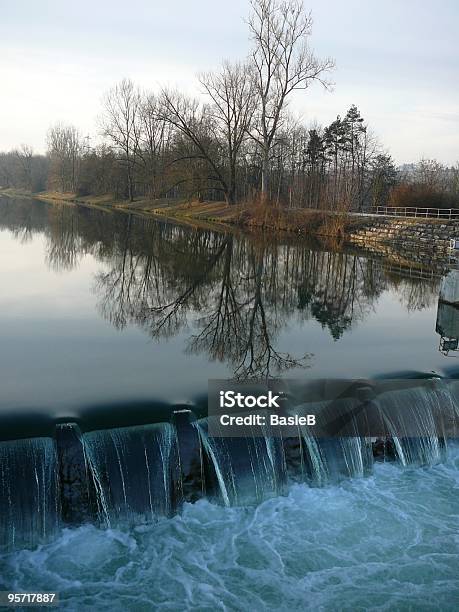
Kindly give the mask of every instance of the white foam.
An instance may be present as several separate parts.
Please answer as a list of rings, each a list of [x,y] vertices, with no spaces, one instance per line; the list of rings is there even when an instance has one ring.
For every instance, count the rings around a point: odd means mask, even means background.
[[[340,485],[317,489],[298,484],[291,487],[287,496],[269,499],[257,507],[221,507],[204,500],[186,505],[180,515],[126,531],[102,530],[89,526],[63,531],[57,540],[34,550],[11,553],[1,559],[1,587],[22,590],[59,590],[65,610],[149,610],[155,607],[167,610],[205,609],[210,610],[304,610],[429,609],[456,610],[459,596],[459,448],[453,447],[447,464],[409,471],[392,464],[377,465],[372,478],[344,480]]]

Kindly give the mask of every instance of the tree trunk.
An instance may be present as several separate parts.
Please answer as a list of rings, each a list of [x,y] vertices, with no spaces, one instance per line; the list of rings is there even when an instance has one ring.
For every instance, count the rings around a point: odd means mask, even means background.
[[[231,159],[230,166],[230,174],[227,188],[225,192],[225,198],[228,205],[232,205],[236,203],[236,161]]]
[[[234,190],[231,188],[229,188],[227,192],[225,194],[225,198],[228,205],[234,205],[235,203],[235,197]]]
[[[133,188],[133,184],[130,166],[128,164],[127,172],[128,192],[128,196],[129,202],[133,202],[134,200]]]
[[[266,148],[263,152],[261,189],[262,202],[264,203],[268,200],[269,184],[269,150]]]

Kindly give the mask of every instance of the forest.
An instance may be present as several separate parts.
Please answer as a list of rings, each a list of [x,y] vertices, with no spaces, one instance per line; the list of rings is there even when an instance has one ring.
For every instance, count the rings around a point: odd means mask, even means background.
[[[312,18],[297,0],[253,0],[248,25],[251,48],[245,61],[224,61],[217,71],[199,74],[197,78],[202,95],[196,99],[179,91],[165,88],[157,92],[145,91],[129,79],[123,79],[106,92],[98,120],[97,137],[84,136],[77,126],[58,122],[48,129],[45,155],[37,154],[27,145],[0,154],[0,187],[27,190],[32,192],[51,191],[83,196],[108,194],[119,200],[133,201],[138,198],[177,201],[225,201],[228,205],[264,202],[291,208],[304,208],[339,211],[367,211],[379,205],[453,208],[459,204],[459,163],[450,168],[430,159],[399,167],[375,136],[356,105],[343,109],[329,125],[302,122],[290,111],[292,95],[315,85],[332,90],[330,77],[335,65],[333,58],[318,58],[311,48]]]

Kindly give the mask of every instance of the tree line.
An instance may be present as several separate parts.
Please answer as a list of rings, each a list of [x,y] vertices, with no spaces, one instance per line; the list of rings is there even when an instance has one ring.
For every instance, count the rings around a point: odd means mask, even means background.
[[[85,195],[110,194],[119,199],[225,200],[229,205],[262,201],[292,207],[340,210],[365,210],[377,205],[414,201],[419,205],[426,191],[401,178],[390,155],[382,149],[355,104],[328,126],[304,126],[288,110],[293,91],[309,89],[315,82],[328,90],[331,85],[328,77],[335,64],[331,58],[319,59],[309,45],[313,21],[299,0],[251,0],[252,11],[248,23],[251,45],[246,61],[234,62],[224,61],[218,70],[197,76],[204,96],[198,99],[166,87],[157,93],[143,91],[128,79],[124,79],[105,94],[99,125],[100,144],[94,146],[72,125],[55,124],[48,131],[46,156],[36,156],[28,146],[0,155],[0,186],[25,188],[34,191],[48,189]],[[448,178],[429,187],[430,205],[456,205],[459,193],[457,170],[440,167],[436,171]]]

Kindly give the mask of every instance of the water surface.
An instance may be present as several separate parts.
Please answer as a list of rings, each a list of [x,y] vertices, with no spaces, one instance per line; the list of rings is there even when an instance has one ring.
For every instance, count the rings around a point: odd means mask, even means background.
[[[159,399],[178,403],[206,391],[208,378],[285,376],[294,377],[369,377],[398,371],[443,372],[457,361],[438,352],[440,338],[436,331],[440,275],[420,280],[412,270],[393,271],[384,260],[348,251],[322,250],[303,241],[269,237],[246,237],[190,228],[124,214],[32,201],[0,198],[0,332],[2,347],[0,354],[0,409],[46,410],[50,414],[69,418],[85,406]]]
[[[379,256],[321,247],[288,237],[256,236],[200,230],[138,217],[71,206],[0,198],[0,337],[0,413],[3,434],[7,416],[20,424],[18,435],[24,438],[35,414],[65,420],[105,407],[107,428],[115,411],[127,414],[138,403],[155,415],[160,402],[185,402],[206,391],[208,378],[323,377],[374,377],[409,371],[412,376],[456,374],[455,351],[439,352],[440,336],[454,337],[459,327],[456,310],[438,300],[444,268],[397,268]],[[372,476],[350,478],[322,487],[290,482],[282,494],[255,504],[227,507],[202,499],[194,504],[187,503],[173,519],[158,515],[140,526],[116,521],[107,530],[89,523],[72,529],[52,524],[44,543],[20,546],[0,556],[0,590],[59,591],[63,610],[293,610],[457,610],[459,606],[459,501],[459,457],[457,444],[449,442],[447,463],[413,469],[390,463],[376,464]],[[51,480],[45,471],[56,459],[37,465],[34,454],[55,446],[51,437],[2,443],[1,449],[16,466],[34,465],[44,491]],[[54,516],[47,505],[31,517],[34,529],[47,531],[42,517],[58,518],[58,495],[53,491]],[[97,457],[107,448],[98,441],[116,434],[90,431],[84,435]],[[24,498],[23,516],[9,517],[11,524],[30,523],[31,490],[19,491]],[[6,527],[8,540],[20,541],[20,537]],[[119,436],[135,435],[135,427]],[[134,489],[138,473],[128,484]]]
[[[346,480],[337,487],[311,488],[304,484],[293,486],[287,496],[268,500],[257,507],[224,508],[204,501],[186,505],[181,515],[128,530],[102,530],[87,525],[74,530],[66,529],[56,541],[32,551],[17,552],[0,559],[0,585],[17,590],[59,590],[64,610],[205,610],[339,610],[456,611],[459,605],[459,544],[457,527],[459,519],[459,448],[450,448],[450,460],[444,465],[415,470],[405,470],[393,464],[379,464],[371,478]]]

